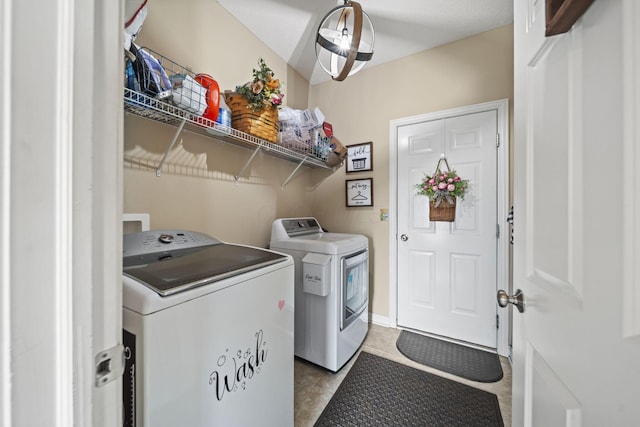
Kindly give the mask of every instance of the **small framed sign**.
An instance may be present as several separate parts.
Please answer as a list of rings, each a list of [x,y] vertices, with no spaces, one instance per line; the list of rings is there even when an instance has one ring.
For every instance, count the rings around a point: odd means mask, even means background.
[[[346,207],[369,206],[373,206],[373,178],[365,178],[367,179],[346,180]]]
[[[368,171],[372,171],[372,142],[368,142],[366,143],[356,144],[347,146],[347,173]]]

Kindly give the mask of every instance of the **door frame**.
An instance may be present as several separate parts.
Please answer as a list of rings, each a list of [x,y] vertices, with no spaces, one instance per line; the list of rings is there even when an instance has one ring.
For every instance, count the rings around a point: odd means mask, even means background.
[[[101,351],[117,347],[121,342],[122,213],[123,113],[122,88],[123,2],[104,0],[37,0],[27,5],[17,0],[0,0],[0,147],[0,231],[3,237],[0,249],[0,427],[16,425],[81,426],[106,427],[122,423],[122,384],[114,361],[111,365],[114,381],[96,385],[96,362]],[[42,12],[36,20],[33,13],[36,9]],[[38,50],[37,57],[28,53]]]
[[[497,131],[500,136],[500,149],[497,154],[498,182],[498,208],[497,212],[500,229],[500,236],[497,243],[497,288],[511,291],[510,270],[509,229],[506,222],[509,209],[511,181],[510,168],[510,137],[509,114],[509,99],[503,99],[392,120],[390,121],[389,152],[390,165],[389,186],[389,222],[389,327],[397,327],[397,292],[398,288],[397,279],[398,226],[397,211],[397,189],[398,157],[397,152],[399,127],[429,121],[494,110],[497,110]],[[497,307],[499,326],[497,337],[497,351],[499,355],[510,356],[510,339],[511,335],[510,312],[505,308]]]

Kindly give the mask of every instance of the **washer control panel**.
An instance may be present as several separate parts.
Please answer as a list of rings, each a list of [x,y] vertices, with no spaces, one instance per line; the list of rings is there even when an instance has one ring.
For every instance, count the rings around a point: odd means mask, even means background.
[[[123,257],[133,256],[163,252],[179,249],[191,248],[222,243],[221,241],[204,234],[192,231],[182,230],[152,230],[137,233],[127,234],[123,236]]]
[[[288,236],[291,237],[310,234],[317,233],[322,233],[323,231],[319,224],[315,218],[298,218],[296,219],[282,219],[282,224]]]
[[[161,234],[158,239],[159,242],[166,244],[172,243],[174,240],[174,236],[171,234]]]

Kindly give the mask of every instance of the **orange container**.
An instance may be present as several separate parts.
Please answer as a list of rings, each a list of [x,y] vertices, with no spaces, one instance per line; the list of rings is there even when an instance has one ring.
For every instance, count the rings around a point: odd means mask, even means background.
[[[219,104],[220,90],[217,81],[207,74],[197,74],[194,79],[205,88],[207,89],[206,99],[207,107],[204,112],[202,117],[203,117],[215,122],[217,120],[219,112]]]

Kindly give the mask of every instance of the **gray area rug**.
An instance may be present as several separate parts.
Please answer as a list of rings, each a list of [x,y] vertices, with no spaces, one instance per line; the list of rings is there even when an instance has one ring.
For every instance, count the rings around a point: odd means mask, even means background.
[[[466,426],[504,426],[497,397],[493,394],[365,352],[361,352],[354,364],[314,426],[319,427],[328,426],[361,427],[382,426],[387,427]]]
[[[400,334],[396,343],[398,350],[407,357],[415,362],[471,380],[481,382],[497,382],[503,377],[503,373],[498,354],[472,348],[403,330]]]

